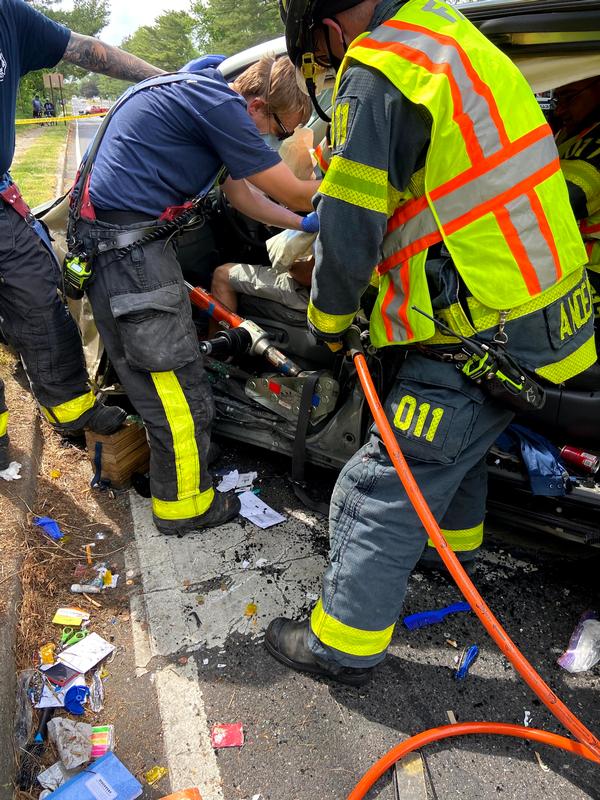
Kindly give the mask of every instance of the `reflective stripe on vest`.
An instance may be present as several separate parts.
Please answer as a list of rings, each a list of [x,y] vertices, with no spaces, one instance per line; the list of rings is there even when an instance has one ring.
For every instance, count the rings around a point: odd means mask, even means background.
[[[411,102],[426,107],[433,119],[431,143],[426,161],[424,196],[404,201],[390,217],[378,273],[383,277],[370,331],[376,346],[424,340],[433,334],[433,325],[413,310],[414,305],[432,313],[424,271],[427,248],[443,240],[470,292],[489,308],[510,309],[527,302],[585,263],[585,254],[572,212],[552,135],[527,84],[515,66],[452,7],[440,2],[423,4],[422,0],[408,0],[395,17],[353,43],[338,75],[337,91],[344,70],[354,61],[381,71]],[[483,264],[481,255],[488,253],[494,262]]]

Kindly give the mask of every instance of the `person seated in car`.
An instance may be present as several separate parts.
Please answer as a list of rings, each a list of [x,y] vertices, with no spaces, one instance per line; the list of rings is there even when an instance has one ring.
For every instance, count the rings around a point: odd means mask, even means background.
[[[296,311],[306,312],[308,307],[312,274],[314,266],[314,256],[307,254],[284,269],[276,265],[262,265],[228,262],[217,267],[213,273],[210,292],[214,297],[233,311],[238,311],[238,293],[269,300]],[[331,157],[328,133],[313,152],[316,170],[322,177],[326,173]],[[315,214],[311,214],[302,222],[303,230],[316,233],[318,229],[318,219]],[[209,335],[213,336],[219,327],[212,319],[209,325]]]
[[[592,292],[596,323],[596,337],[600,339],[600,75],[557,88],[554,92],[556,103],[553,124],[556,134],[556,142],[574,213],[578,221],[588,254],[589,261],[587,266]]]
[[[314,263],[314,256],[293,263],[287,271],[281,272],[272,266],[241,263],[228,263],[218,266],[212,276],[211,294],[235,313],[238,307],[238,293],[272,301],[291,309],[305,313],[308,307],[312,274]],[[219,326],[211,320],[208,333],[213,336]]]

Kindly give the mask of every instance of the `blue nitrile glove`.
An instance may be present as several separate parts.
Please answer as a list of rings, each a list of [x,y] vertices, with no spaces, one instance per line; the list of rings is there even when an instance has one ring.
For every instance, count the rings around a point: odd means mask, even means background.
[[[207,68],[215,68],[228,57],[224,55],[208,54],[194,59],[193,59],[180,69],[179,72],[197,72]]]
[[[34,520],[34,524],[42,528],[45,534],[52,539],[56,541],[62,539],[64,535],[59,526],[56,520],[49,517],[36,517]]]
[[[405,617],[403,621],[406,627],[410,630],[414,630],[423,627],[435,624],[442,621],[448,614],[471,611],[470,605],[465,602],[460,602],[451,605],[444,608],[421,612]]]
[[[313,211],[306,216],[302,218],[301,226],[301,230],[305,232],[314,234],[319,232],[319,219],[316,211]]]

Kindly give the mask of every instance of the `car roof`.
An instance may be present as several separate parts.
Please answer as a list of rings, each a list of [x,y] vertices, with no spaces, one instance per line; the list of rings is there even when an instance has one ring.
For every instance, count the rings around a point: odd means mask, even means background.
[[[535,91],[539,92],[595,75],[600,75],[600,0],[478,0],[478,2],[462,2],[457,6],[491,41],[508,54],[519,67]],[[252,47],[226,59],[218,68],[230,81],[264,54],[280,55],[286,52],[284,36]]]

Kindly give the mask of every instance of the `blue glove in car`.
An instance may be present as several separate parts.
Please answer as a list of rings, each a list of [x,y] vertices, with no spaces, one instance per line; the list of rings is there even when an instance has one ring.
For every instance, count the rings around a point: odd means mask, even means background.
[[[301,226],[302,231],[309,233],[319,233],[319,220],[317,212],[312,212],[302,219]]]

